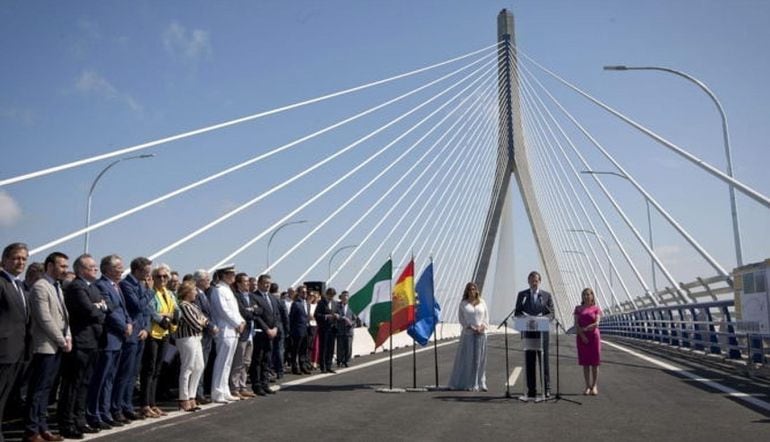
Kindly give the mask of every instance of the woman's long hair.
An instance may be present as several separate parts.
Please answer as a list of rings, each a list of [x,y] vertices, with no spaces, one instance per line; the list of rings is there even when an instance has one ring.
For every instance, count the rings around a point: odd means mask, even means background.
[[[463,300],[471,303],[476,306],[480,301],[481,297],[481,293],[480,293],[476,284],[472,282],[466,283],[466,286],[463,295]],[[475,293],[475,295],[472,294]]]

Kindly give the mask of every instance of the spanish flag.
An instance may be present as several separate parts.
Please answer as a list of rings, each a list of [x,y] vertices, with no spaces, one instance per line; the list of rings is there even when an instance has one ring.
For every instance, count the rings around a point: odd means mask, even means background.
[[[415,317],[416,297],[414,287],[414,260],[412,259],[408,264],[398,279],[393,291],[392,298],[392,321],[390,334],[395,334],[406,329],[415,322]]]

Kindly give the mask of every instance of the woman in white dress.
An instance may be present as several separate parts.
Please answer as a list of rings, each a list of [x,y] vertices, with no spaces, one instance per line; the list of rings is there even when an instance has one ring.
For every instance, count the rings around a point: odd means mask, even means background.
[[[488,322],[488,313],[486,305],[482,299],[477,287],[474,283],[470,282],[466,285],[463,295],[463,299],[459,307],[458,319],[462,327],[462,331],[451,377],[448,386],[452,390],[487,391],[485,371],[486,367],[486,350]]]

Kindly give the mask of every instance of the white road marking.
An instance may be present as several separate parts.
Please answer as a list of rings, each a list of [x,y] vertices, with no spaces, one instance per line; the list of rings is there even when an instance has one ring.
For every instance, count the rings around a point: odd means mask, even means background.
[[[712,388],[722,392],[733,398],[746,402],[754,406],[770,412],[770,403],[756,398],[750,394],[738,391],[730,387],[721,384],[712,380],[700,377],[682,368],[640,353],[620,345],[603,340],[602,343],[637,357],[653,364],[663,369],[675,372],[694,381],[702,383]]]
[[[522,368],[518,366],[513,369],[513,370],[509,378],[508,379],[508,385],[513,386],[516,382],[522,370]]]

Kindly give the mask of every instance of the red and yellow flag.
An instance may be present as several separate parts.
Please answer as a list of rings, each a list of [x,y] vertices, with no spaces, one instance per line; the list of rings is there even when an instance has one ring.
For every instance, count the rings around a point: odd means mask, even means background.
[[[395,334],[406,329],[415,322],[415,317],[416,297],[414,289],[414,262],[412,258],[398,279],[393,291],[392,298],[392,315],[391,334]]]

